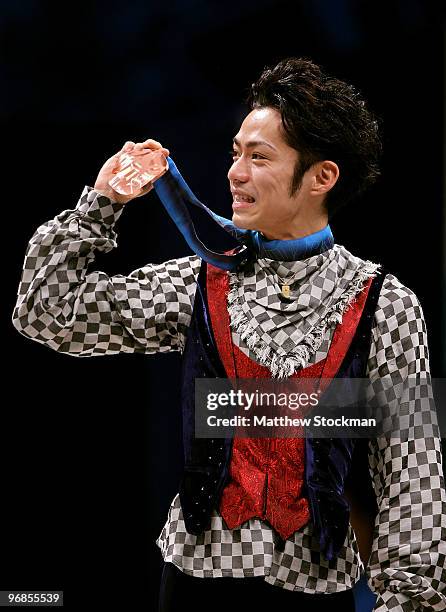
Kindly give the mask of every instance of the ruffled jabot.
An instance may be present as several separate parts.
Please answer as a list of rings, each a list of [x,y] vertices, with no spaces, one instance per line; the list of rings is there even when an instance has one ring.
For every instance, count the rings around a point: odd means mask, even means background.
[[[303,260],[290,262],[267,259],[258,259],[229,273],[228,311],[230,315],[231,327],[254,354],[259,363],[269,368],[273,377],[280,379],[288,378],[297,370],[307,366],[311,357],[318,349],[328,328],[342,322],[342,316],[354,298],[362,291],[367,280],[377,274],[380,265],[354,256],[342,246],[335,244],[331,249]],[[284,282],[290,285],[290,298],[284,298],[281,294],[281,286]]]

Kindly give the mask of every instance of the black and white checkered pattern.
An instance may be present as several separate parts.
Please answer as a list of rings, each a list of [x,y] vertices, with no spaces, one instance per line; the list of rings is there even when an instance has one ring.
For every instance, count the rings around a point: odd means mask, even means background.
[[[268,368],[273,378],[286,379],[296,371],[312,363],[316,352],[320,352],[329,328],[334,328],[342,319],[352,300],[364,287],[367,280],[376,275],[379,265],[369,261],[364,261],[354,256],[338,244],[331,249],[302,261],[280,262],[268,259],[260,259],[230,275],[229,281],[228,306],[232,330],[242,342],[250,349],[252,358]],[[281,285],[286,282],[289,286],[290,292],[289,298],[284,298],[281,293]]]
[[[360,576],[362,566],[354,533],[350,527],[339,559],[329,562],[320,553],[319,540],[313,533],[312,524],[307,524],[303,530],[295,532],[285,543],[283,551],[277,544],[277,536],[272,528],[266,523],[258,519],[251,519],[238,528],[231,530],[225,528],[223,520],[217,511],[212,512],[210,528],[199,536],[190,535],[185,527],[178,494],[174,499],[169,510],[168,519],[157,541],[165,560],[173,563],[187,573],[196,577],[236,577],[265,576],[265,580],[271,584],[290,590],[299,590],[309,593],[331,593],[351,588]]]
[[[39,227],[28,248],[13,321],[21,333],[58,351],[78,356],[110,355],[122,352],[151,353],[183,349],[191,317],[200,259],[194,255],[155,265],[150,264],[125,276],[108,276],[100,272],[87,272],[96,251],[108,251],[117,245],[113,226],[124,208],[86,187],[75,210],[65,211],[53,220]],[[441,463],[440,442],[434,425],[430,436],[414,435],[419,418],[421,397],[408,394],[408,401],[402,401],[405,381],[409,376],[429,374],[426,332],[422,310],[415,295],[389,273],[384,282],[375,316],[372,346],[368,362],[368,374],[372,386],[387,377],[391,380],[385,399],[391,415],[394,405],[404,406],[408,437],[380,438],[369,442],[369,468],[379,507],[371,556],[366,565],[370,586],[378,595],[375,611],[446,610],[446,500]],[[167,560],[193,576],[264,576],[267,582],[283,588],[314,593],[333,592],[350,588],[359,577],[362,567],[353,530],[349,529],[345,544],[338,559],[329,563],[319,554],[318,543],[309,525],[286,541],[284,550],[275,544],[277,536],[267,523],[254,518],[235,530],[225,529],[218,512],[214,512],[210,529],[200,536],[190,536],[184,528],[177,496],[172,503],[167,522],[157,542]],[[314,266],[315,257],[299,263],[301,280],[312,274],[312,296],[300,296],[304,307],[310,307],[321,290]],[[267,300],[269,309],[274,300],[270,283],[262,279],[258,286],[247,286],[245,291],[255,294],[261,320],[261,300]],[[333,326],[327,326],[320,345],[310,357],[310,364],[326,357],[333,333]],[[286,328],[286,307],[274,320],[275,328]],[[237,334],[233,334],[236,344],[251,357],[256,357]],[[271,266],[270,259],[254,265]],[[276,271],[283,279],[285,270],[279,267]],[[288,333],[284,343],[296,339]],[[268,328],[269,322],[266,316],[262,322]],[[328,282],[337,282],[329,273]],[[268,339],[267,328],[262,337]]]
[[[116,235],[112,227],[122,212],[123,204],[111,204],[109,200],[86,187],[75,211],[69,209],[39,228],[31,240],[27,251],[17,305],[14,314],[14,325],[25,335],[58,351],[80,356],[87,356],[122,353],[151,353],[182,349],[190,321],[197,276],[201,262],[197,256],[186,257],[155,265],[150,264],[126,276],[118,275],[110,277],[101,272],[87,272],[87,266],[93,261],[95,251],[107,252],[116,246]]]
[[[309,333],[318,321],[322,320],[334,305],[338,304],[343,294],[347,293],[357,275],[365,266],[365,262],[353,256],[343,246],[335,245],[332,249],[303,261],[287,262],[279,262],[267,259],[261,259],[245,270],[241,270],[234,278],[241,298],[241,307],[261,337],[270,343],[272,337],[278,347],[287,353]],[[287,300],[280,299],[280,279],[288,279],[291,299]],[[372,263],[369,270],[374,272],[378,266]]]

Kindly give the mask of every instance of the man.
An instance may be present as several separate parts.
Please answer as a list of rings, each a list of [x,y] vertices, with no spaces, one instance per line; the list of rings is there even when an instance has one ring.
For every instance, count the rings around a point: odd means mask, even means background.
[[[179,350],[183,355],[183,418],[185,430],[185,475],[158,542],[165,562],[159,604],[163,612],[191,605],[197,610],[225,608],[247,595],[254,608],[265,610],[278,603],[323,610],[330,602],[353,611],[352,587],[359,581],[365,562],[369,585],[377,596],[375,610],[446,610],[445,493],[441,467],[440,441],[436,433],[414,439],[382,438],[369,440],[362,463],[372,478],[376,509],[370,506],[375,524],[370,551],[361,543],[361,559],[346,498],[348,476],[360,462],[350,456],[361,448],[342,440],[261,439],[197,440],[193,432],[193,383],[196,377],[269,378],[274,380],[367,377],[372,386],[387,378],[392,384],[383,404],[390,409],[403,406],[411,418],[419,408],[416,399],[406,403],[396,390],[412,375],[429,375],[426,331],[421,307],[414,293],[375,263],[361,260],[333,241],[327,221],[339,208],[355,198],[377,177],[380,143],[376,121],[353,87],[327,75],[311,61],[291,58],[264,72],[252,87],[249,112],[234,139],[233,162],[228,174],[233,200],[233,223],[213,216],[244,245],[223,256],[211,252],[196,240],[183,207],[185,201],[195,202],[170,161],[169,170],[154,186],[198,254],[144,267],[126,277],[86,271],[97,250],[109,251],[115,244],[114,225],[131,196],[119,195],[109,186],[120,153],[105,163],[93,188],[86,187],[75,210],[68,210],[39,228],[29,246],[13,322],[20,332],[61,352],[82,356]],[[155,140],[126,144],[122,150],[129,153],[156,148],[169,155]],[[149,184],[132,197],[144,196],[153,186]]]

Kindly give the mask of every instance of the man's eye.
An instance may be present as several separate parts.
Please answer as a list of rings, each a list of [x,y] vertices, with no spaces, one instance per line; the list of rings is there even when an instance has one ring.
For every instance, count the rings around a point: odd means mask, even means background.
[[[254,160],[258,159],[257,160],[267,159],[264,156],[258,153],[254,153],[250,156]],[[233,159],[240,156],[240,153],[234,150],[228,152]]]

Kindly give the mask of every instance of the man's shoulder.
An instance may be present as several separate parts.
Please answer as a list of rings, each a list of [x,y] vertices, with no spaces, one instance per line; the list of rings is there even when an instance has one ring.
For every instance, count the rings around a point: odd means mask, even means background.
[[[401,301],[404,307],[407,308],[418,306],[419,302],[418,298],[414,291],[401,282],[395,275],[388,271],[382,271],[381,273],[385,275],[378,303],[383,307],[386,307]]]
[[[201,258],[194,254],[195,255],[184,256],[182,257],[165,260],[159,263],[151,262],[153,263],[147,264],[153,269],[159,271],[192,271],[194,272],[200,269],[201,263],[202,262]]]
[[[381,271],[380,273],[385,275],[379,297],[376,312],[376,317],[377,321],[394,317],[402,321],[410,311],[415,317],[422,317],[422,309],[418,298],[414,291],[401,282],[396,276],[387,271]]]
[[[168,269],[173,269],[186,270],[190,269],[194,271],[199,270],[202,260],[198,255],[194,254],[194,255],[185,256],[178,258],[173,258],[163,262],[164,263],[158,265],[166,267]]]
[[[141,268],[133,271],[129,276],[138,280],[144,280],[154,278],[162,279],[172,282],[176,285],[190,285],[196,282],[200,270],[202,259],[196,255],[190,255],[178,258],[174,258],[158,263],[150,263]]]
[[[341,245],[336,245],[340,256],[347,260],[356,269],[359,276],[363,278],[368,278],[371,276],[384,276],[377,305],[377,310],[382,313],[384,317],[394,315],[406,310],[416,308],[420,309],[420,303],[416,294],[393,274],[380,264],[358,256],[351,253]]]

